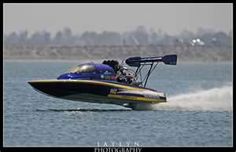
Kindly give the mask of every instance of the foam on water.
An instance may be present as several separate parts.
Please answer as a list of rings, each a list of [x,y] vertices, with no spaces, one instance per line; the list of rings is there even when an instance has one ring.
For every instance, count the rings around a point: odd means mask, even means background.
[[[152,107],[156,110],[173,110],[194,111],[232,111],[233,95],[233,90],[232,86],[223,86],[223,87],[208,89],[210,90],[200,90],[198,91],[185,94],[182,94],[171,97],[168,98],[168,102],[155,105]]]

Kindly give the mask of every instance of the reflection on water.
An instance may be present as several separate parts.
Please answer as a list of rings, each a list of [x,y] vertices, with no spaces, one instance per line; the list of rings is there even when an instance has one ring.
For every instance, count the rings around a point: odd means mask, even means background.
[[[129,111],[133,111],[130,109],[36,109],[36,111],[43,112],[76,112],[74,111],[83,112],[120,112]]]

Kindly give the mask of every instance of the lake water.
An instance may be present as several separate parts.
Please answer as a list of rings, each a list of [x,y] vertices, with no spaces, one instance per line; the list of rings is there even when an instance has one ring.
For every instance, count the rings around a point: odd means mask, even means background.
[[[4,74],[3,93],[4,97],[3,144],[6,147],[25,146],[30,147],[51,146],[64,147],[74,146],[79,147],[105,145],[112,146],[111,143],[120,144],[126,147],[130,142],[130,146],[135,144],[141,146],[161,147],[178,146],[185,147],[232,146],[233,131],[232,110],[233,95],[232,90],[232,63],[181,63],[175,66],[160,64],[150,77],[148,87],[166,92],[167,96],[168,102],[155,106],[156,110],[150,111],[133,111],[123,107],[115,105],[97,104],[71,101],[54,98],[39,93],[34,90],[26,82],[30,80],[41,79],[53,79],[71,67],[77,64],[77,62],[35,61],[4,61]]]

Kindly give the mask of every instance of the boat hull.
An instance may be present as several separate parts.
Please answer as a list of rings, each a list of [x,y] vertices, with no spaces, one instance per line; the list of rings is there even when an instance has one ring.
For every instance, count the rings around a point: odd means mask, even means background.
[[[166,102],[166,97],[164,93],[160,92],[150,89],[139,87],[113,82],[102,81],[90,80],[60,80],[54,79],[56,80],[41,80],[29,81],[28,83],[36,90],[47,95],[63,99],[86,102],[99,103],[107,103],[120,105],[134,109],[138,103],[142,105],[156,104],[162,102]]]

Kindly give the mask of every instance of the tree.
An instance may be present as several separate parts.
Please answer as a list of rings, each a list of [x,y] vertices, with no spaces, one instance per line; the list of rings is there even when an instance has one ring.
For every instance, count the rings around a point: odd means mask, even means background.
[[[84,42],[84,45],[98,45],[98,34],[95,32],[85,32],[81,35],[80,39]]]
[[[137,29],[132,33],[134,34],[132,34],[135,39],[136,41],[137,39],[138,44],[141,45],[147,45],[148,43],[149,36],[144,26],[138,26]]]

